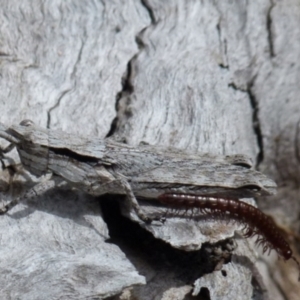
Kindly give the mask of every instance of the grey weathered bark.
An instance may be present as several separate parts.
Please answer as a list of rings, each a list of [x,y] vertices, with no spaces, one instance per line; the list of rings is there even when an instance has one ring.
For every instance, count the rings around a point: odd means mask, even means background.
[[[300,102],[299,98],[300,64],[300,8],[298,0],[278,1],[134,1],[2,1],[0,10],[1,26],[1,65],[0,98],[1,122],[9,125],[27,118],[50,128],[61,128],[71,133],[92,134],[104,138],[107,134],[135,145],[142,142],[218,154],[244,153],[252,157],[258,168],[275,180],[279,186],[278,196],[268,199],[260,199],[259,205],[274,216],[279,223],[295,232],[299,232],[300,132]],[[198,267],[191,258],[177,266],[162,263],[156,249],[167,247],[158,245],[142,230],[135,244],[126,245],[126,238],[118,246],[104,242],[109,235],[97,201],[76,191],[55,190],[34,202],[17,206],[11,214],[0,218],[1,236],[0,260],[1,270],[1,299],[86,299],[122,294],[118,299],[189,299],[193,281],[181,274]],[[266,296],[264,285],[268,288],[271,299],[291,298],[300,293],[297,278],[297,270],[292,263],[278,263],[276,257],[270,257],[267,270],[263,261],[254,266],[253,246],[240,239],[231,263],[223,265],[223,273],[216,272],[203,276],[197,282],[195,290],[207,287],[212,299],[259,299]],[[201,229],[195,221],[173,219],[170,225],[148,228],[155,236],[168,242],[180,249],[191,250],[199,249],[204,241],[215,242],[234,235],[234,226],[229,224],[225,232],[218,233],[225,225],[210,221]],[[10,184],[12,173],[6,169],[1,172],[2,199],[8,199],[19,194],[27,188],[23,180],[29,178],[22,173],[15,174]],[[143,239],[150,241],[145,247],[138,248]],[[131,290],[125,288],[145,283],[145,276],[147,283]],[[166,255],[176,255],[169,247]],[[126,229],[115,224],[117,232]],[[184,257],[184,251],[179,251],[179,257]]]

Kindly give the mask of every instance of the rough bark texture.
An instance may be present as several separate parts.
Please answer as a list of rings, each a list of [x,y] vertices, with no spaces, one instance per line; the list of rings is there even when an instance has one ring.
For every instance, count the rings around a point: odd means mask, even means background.
[[[278,1],[195,1],[161,1],[157,0],[129,1],[35,1],[2,1],[0,11],[1,36],[0,51],[0,122],[10,125],[28,118],[45,127],[62,129],[71,133],[91,134],[103,138],[108,135],[134,145],[144,142],[164,146],[225,155],[240,153],[249,155],[259,169],[275,180],[280,188],[277,196],[259,200],[259,206],[273,215],[280,224],[296,235],[290,235],[296,257],[299,228],[300,142],[300,6],[298,0]],[[223,265],[223,269],[203,276],[192,286],[203,263],[200,251],[185,252],[201,248],[203,242],[215,243],[234,236],[235,225],[210,221],[200,229],[196,221],[173,218],[161,226],[147,226],[148,231],[137,224],[120,216],[115,197],[102,197],[104,222],[98,200],[73,190],[57,189],[31,203],[18,205],[9,215],[0,217],[1,238],[0,243],[0,299],[97,299],[111,296],[120,299],[267,299],[266,287],[271,299],[296,299],[300,293],[296,266],[291,262],[278,262],[275,255],[255,265],[254,246],[236,236],[237,247],[230,263]],[[29,177],[18,168],[1,170],[0,175],[1,198],[7,200],[20,194],[33,182],[27,184]],[[12,166],[18,161],[17,155],[13,154]],[[110,235],[112,243],[105,242]]]

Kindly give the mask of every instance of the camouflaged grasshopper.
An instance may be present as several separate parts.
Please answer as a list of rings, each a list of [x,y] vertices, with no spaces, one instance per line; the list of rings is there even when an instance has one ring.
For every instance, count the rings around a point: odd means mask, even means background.
[[[48,173],[53,174],[49,180],[39,183],[27,192],[23,197],[15,199],[0,209],[0,214],[4,213],[21,201],[38,195],[55,186],[61,181],[65,181],[71,186],[94,196],[110,193],[126,195],[128,199],[138,216],[145,222],[149,221],[149,217],[142,211],[136,199],[140,197],[145,198],[156,199],[161,195],[167,193],[219,196],[235,198],[252,197],[271,194],[275,192],[276,186],[274,182],[262,174],[252,169],[250,160],[243,155],[221,156],[195,154],[173,149],[165,149],[148,145],[142,145],[134,147],[108,139],[102,139],[94,137],[76,136],[57,130],[46,129],[36,125],[31,120],[24,120],[18,125],[7,128],[0,123],[0,137],[5,139],[11,143],[6,149],[0,150],[1,156],[16,147],[20,157],[23,167],[32,174],[39,177]]]

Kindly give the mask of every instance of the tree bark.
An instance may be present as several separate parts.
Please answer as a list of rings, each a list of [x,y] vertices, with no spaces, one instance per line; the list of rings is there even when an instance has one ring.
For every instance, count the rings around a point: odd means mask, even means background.
[[[9,126],[27,118],[45,127],[64,130],[73,134],[92,135],[103,138],[109,136],[135,146],[144,141],[150,144],[222,155],[243,154],[250,156],[256,167],[278,183],[277,196],[257,200],[259,207],[272,214],[278,223],[290,232],[294,253],[297,257],[297,236],[299,232],[300,134],[300,8],[298,0],[278,1],[160,1],[156,0],[128,1],[14,1],[3,1],[0,9],[1,31],[0,59],[1,63],[0,100],[1,122]],[[160,226],[138,224],[120,217],[116,201],[121,197],[100,197],[104,205],[100,207],[97,200],[80,192],[63,188],[54,190],[32,203],[18,205],[11,213],[0,218],[1,233],[0,292],[1,299],[100,299],[112,296],[116,299],[198,299],[190,295],[200,293],[201,299],[268,299],[291,299],[300,293],[297,277],[297,267],[290,262],[278,261],[276,255],[268,257],[260,256],[257,264],[254,245],[236,237],[236,225],[210,221],[205,224],[192,220],[172,219],[168,224]],[[197,268],[202,269],[194,257],[204,243],[221,243],[232,237],[236,238],[237,247],[230,263],[224,264],[223,269],[203,276],[194,285]],[[0,174],[1,199],[7,200],[18,195],[33,184],[18,165],[17,153],[12,153],[14,168],[4,168]]]

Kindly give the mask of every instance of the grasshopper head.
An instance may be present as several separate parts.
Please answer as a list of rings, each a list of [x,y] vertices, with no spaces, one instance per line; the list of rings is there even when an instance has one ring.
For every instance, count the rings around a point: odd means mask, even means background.
[[[44,129],[34,124],[34,122],[30,120],[26,119],[26,120],[21,121],[19,125],[13,125],[5,131],[19,141],[19,142],[15,143],[18,148],[18,144],[21,144],[25,142],[37,143],[41,143],[47,145],[48,145],[48,137],[47,130]]]
[[[17,141],[15,144],[20,157],[21,161],[23,165],[28,171],[34,175],[39,176],[45,174],[47,170],[48,160],[48,130],[36,125],[30,120],[24,120],[18,125],[14,125],[5,131]]]

